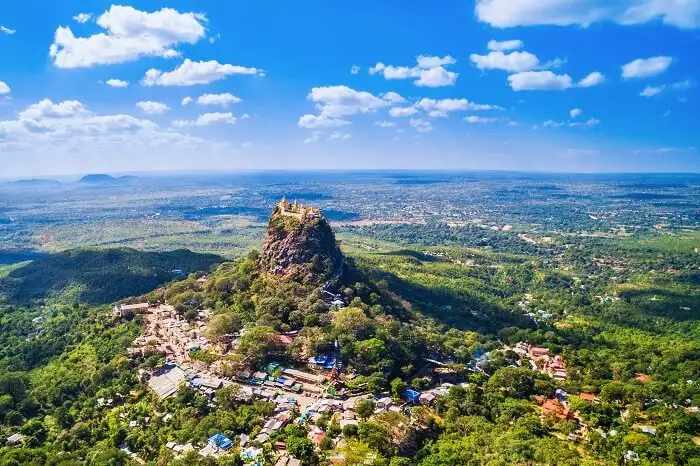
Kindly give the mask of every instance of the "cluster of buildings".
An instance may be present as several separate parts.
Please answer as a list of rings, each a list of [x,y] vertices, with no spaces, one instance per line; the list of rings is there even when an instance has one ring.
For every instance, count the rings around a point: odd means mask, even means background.
[[[567,376],[567,371],[563,357],[559,355],[550,356],[549,349],[540,347],[535,347],[525,342],[519,342],[515,345],[514,352],[523,358],[527,358],[532,369],[549,375],[554,379],[560,381],[566,380]]]
[[[200,311],[200,318],[192,323],[188,322],[179,315],[172,306],[166,305],[151,306],[147,302],[129,305],[123,305],[115,307],[115,312],[122,314],[126,312],[135,312],[142,315],[146,326],[146,332],[134,340],[128,351],[131,356],[145,356],[158,353],[165,354],[166,359],[182,363],[190,361],[190,353],[195,350],[207,351],[212,350],[222,350],[204,336],[206,325],[204,321],[211,313],[211,311]]]

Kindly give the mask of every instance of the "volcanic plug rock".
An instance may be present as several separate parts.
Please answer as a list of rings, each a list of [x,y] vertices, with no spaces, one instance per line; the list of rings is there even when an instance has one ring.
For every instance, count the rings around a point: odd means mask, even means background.
[[[296,201],[292,204],[283,199],[272,212],[265,237],[262,244],[261,265],[263,272],[276,275],[283,278],[310,283],[319,283],[339,275],[344,263],[343,257],[330,227],[319,209],[300,205]]]

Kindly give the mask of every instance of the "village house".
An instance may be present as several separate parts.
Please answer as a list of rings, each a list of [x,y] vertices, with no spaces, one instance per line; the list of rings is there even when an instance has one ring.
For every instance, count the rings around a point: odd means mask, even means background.
[[[129,304],[122,304],[114,307],[115,314],[123,317],[129,313],[142,313],[147,312],[151,305],[147,302],[143,303]]]
[[[547,374],[555,380],[562,381],[566,379],[568,375],[563,357],[559,355],[550,355],[548,348],[534,347],[528,343],[524,342],[520,342],[515,345],[514,352],[523,358],[527,358],[530,365],[533,370]]]
[[[25,438],[23,434],[17,433],[16,433],[11,435],[7,438],[7,444],[10,445],[17,445],[23,443]]]
[[[282,370],[282,374],[286,376],[291,377],[298,380],[302,382],[320,385],[324,383],[326,379],[324,375],[310,373],[293,369],[286,368]]]
[[[537,402],[541,403],[541,413],[542,417],[548,417],[552,416],[562,420],[573,419],[574,416],[569,407],[556,398],[544,399],[544,397],[536,397]]]
[[[162,399],[166,398],[174,394],[179,388],[182,383],[184,383],[187,377],[184,370],[177,366],[170,366],[166,371],[159,375],[151,377],[148,382],[150,388]]]

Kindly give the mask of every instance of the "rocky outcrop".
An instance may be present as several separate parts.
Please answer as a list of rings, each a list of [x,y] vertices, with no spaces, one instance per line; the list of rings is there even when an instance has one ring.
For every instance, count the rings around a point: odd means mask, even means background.
[[[312,215],[299,215],[284,209],[284,204],[280,203],[273,212],[270,218],[266,234],[262,244],[261,259],[261,267],[263,272],[283,278],[309,283],[315,283],[319,284],[337,274],[343,265],[343,256],[336,242],[332,229],[320,212],[314,210]]]

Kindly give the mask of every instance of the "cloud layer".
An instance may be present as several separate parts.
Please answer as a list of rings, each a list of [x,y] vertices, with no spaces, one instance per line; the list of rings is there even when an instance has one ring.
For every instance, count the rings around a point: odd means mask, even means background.
[[[173,47],[185,43],[194,44],[205,36],[206,17],[198,13],[181,13],[171,8],[165,8],[151,13],[138,10],[129,6],[112,5],[109,10],[98,17],[96,22],[105,31],[86,37],[76,37],[69,26],[61,26],[57,28],[49,53],[55,65],[60,68],[81,68],[132,61],[149,56],[172,57],[178,56],[179,52]],[[75,21],[84,22],[90,18],[78,14]]]
[[[657,21],[667,25],[688,29],[700,27],[700,2],[692,0],[534,0],[477,0],[475,11],[478,19],[495,27],[504,28],[519,26],[550,25],[564,26],[573,25],[587,26],[600,22],[610,22],[626,25],[637,25]]]

